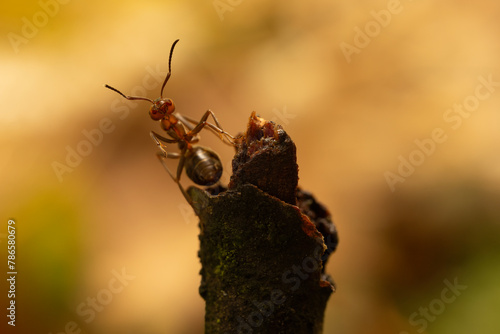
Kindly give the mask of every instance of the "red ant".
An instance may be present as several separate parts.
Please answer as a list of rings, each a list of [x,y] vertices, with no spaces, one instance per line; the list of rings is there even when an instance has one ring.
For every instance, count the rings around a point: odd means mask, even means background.
[[[220,159],[216,153],[210,149],[195,145],[199,140],[198,134],[202,129],[206,127],[219,136],[223,142],[227,141],[228,144],[233,145],[235,138],[223,130],[214,114],[211,110],[207,110],[199,122],[178,113],[174,114],[175,108],[174,102],[169,98],[163,98],[163,90],[171,75],[171,61],[174,48],[179,40],[177,39],[171,46],[169,58],[169,71],[161,87],[160,97],[154,100],[145,97],[127,96],[118,90],[106,84],[105,87],[116,92],[128,100],[144,100],[152,103],[149,113],[151,118],[156,121],[160,121],[161,126],[171,138],[164,137],[153,131],[150,133],[153,140],[161,150],[156,154],[160,161],[174,181],[178,184],[181,191],[190,204],[192,201],[183,188],[180,183],[180,178],[184,167],[186,169],[186,173],[191,180],[197,184],[207,186],[212,185],[218,182],[222,174],[222,165]],[[180,159],[175,176],[166,165],[166,158]],[[172,144],[177,142],[180,152],[167,152],[167,148],[166,144]],[[215,122],[215,125],[207,121],[210,115]]]

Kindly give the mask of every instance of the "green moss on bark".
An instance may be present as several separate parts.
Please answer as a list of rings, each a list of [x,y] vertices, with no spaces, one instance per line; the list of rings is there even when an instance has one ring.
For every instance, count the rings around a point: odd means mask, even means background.
[[[324,253],[327,248],[323,236],[313,221],[296,206],[296,180],[285,180],[291,175],[297,177],[294,144],[281,128],[252,115],[247,133],[240,142],[233,166],[235,172],[228,190],[216,195],[209,195],[206,191],[193,187],[187,189],[196,213],[200,219],[200,259],[202,264],[200,294],[206,300],[205,333],[273,333],[315,334],[322,332],[324,312],[328,298],[334,290],[333,282],[323,273]],[[280,168],[287,172],[280,173]]]

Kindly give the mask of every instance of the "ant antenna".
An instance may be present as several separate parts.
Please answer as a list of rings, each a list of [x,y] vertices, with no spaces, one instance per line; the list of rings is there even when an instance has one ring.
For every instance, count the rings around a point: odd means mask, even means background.
[[[170,52],[169,59],[169,71],[162,85],[160,96],[161,100],[163,97],[163,91],[165,86],[171,75],[171,61],[173,53],[174,48],[177,43],[178,41],[179,43],[179,39],[177,39],[172,45]]]
[[[112,87],[106,84],[105,87],[116,92],[128,100],[143,100],[151,102],[153,105],[154,103],[155,102],[151,100],[151,99],[143,97],[127,96],[125,95],[121,92],[115,88]]]

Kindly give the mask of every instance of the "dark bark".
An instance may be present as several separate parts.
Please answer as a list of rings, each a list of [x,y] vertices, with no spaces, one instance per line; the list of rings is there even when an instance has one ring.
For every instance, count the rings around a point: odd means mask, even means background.
[[[328,298],[335,289],[332,281],[324,272],[324,264],[329,254],[334,251],[338,241],[337,234],[329,213],[311,194],[297,189],[298,175],[294,143],[281,127],[252,114],[246,134],[239,139],[233,165],[233,174],[228,189],[211,189],[214,195],[195,187],[188,188],[196,214],[200,217],[200,259],[202,264],[200,294],[206,300],[205,333],[282,333],[309,334],[322,332],[324,313]]]

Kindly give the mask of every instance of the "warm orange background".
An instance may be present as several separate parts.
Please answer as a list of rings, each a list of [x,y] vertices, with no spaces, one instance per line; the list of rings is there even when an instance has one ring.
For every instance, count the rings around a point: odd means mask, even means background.
[[[155,157],[156,148],[149,136],[149,130],[162,131],[147,116],[148,102],[138,102],[128,114],[113,107],[125,105],[118,95],[102,87],[107,83],[129,94],[144,81],[147,67],[166,71],[170,44],[179,37],[173,60],[173,74],[164,94],[175,101],[178,111],[198,119],[208,107],[215,112],[225,129],[234,134],[244,129],[251,111],[282,124],[296,142],[301,186],[311,191],[330,209],[339,230],[340,245],[327,267],[339,287],[327,306],[324,333],[417,333],[424,325],[411,325],[409,316],[421,308],[438,307],[446,280],[468,287],[426,324],[428,333],[499,333],[498,310],[500,306],[499,273],[500,113],[500,86],[455,131],[442,117],[448,109],[475,93],[479,75],[500,82],[500,4],[493,1],[402,1],[388,24],[372,34],[371,42],[347,61],[339,46],[344,42],[353,45],[357,28],[376,27],[372,13],[387,9],[388,1],[222,1],[232,7],[220,18],[212,1],[90,1],[47,6],[46,23],[39,1],[7,2],[0,9],[0,127],[0,208],[0,245],[4,264],[7,220],[14,217],[18,230],[17,333],[61,333],[70,320],[89,333],[203,333],[204,302],[199,295],[198,224],[179,191]],[[418,148],[414,141],[428,139],[436,128],[443,129],[447,137],[403,183],[397,183],[393,193],[383,177],[385,172],[397,173],[400,155],[406,159]],[[107,118],[112,129],[71,172],[64,173],[59,183],[52,162],[65,163],[68,146],[74,150],[85,137],[82,132],[95,130]],[[107,288],[115,269],[135,276],[88,324],[77,311],[78,305]],[[227,168],[233,151],[208,133],[201,141],[218,152]],[[9,40],[10,32],[22,36],[23,23],[35,21],[41,26],[35,31],[25,28],[26,40],[15,48]],[[2,278],[1,309],[5,310],[6,289]],[[150,99],[159,96],[159,86],[145,92]],[[7,322],[2,310],[2,327]]]

